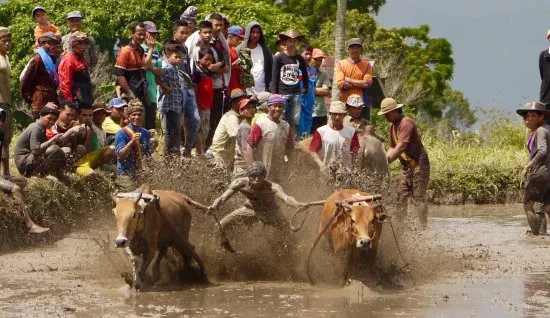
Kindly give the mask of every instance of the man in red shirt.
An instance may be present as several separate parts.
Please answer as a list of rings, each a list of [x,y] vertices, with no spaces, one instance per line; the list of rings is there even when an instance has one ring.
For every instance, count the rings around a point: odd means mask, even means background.
[[[87,34],[76,30],[71,36],[70,40],[70,48],[63,56],[59,65],[58,70],[60,84],[59,85],[60,90],[59,99],[61,101],[75,102],[79,108],[91,108],[94,101],[92,90],[92,86],[89,66],[88,66],[84,57],[86,51],[89,46],[90,42]]]
[[[228,31],[228,43],[230,51],[231,71],[230,79],[229,84],[229,93],[236,89],[246,90],[244,86],[240,84],[239,79],[241,72],[241,68],[239,64],[239,55],[236,49],[244,39],[245,32],[243,28],[239,26],[231,26]]]
[[[403,104],[398,104],[393,98],[385,98],[381,104],[381,109],[378,115],[383,116],[387,121],[391,123],[390,134],[390,139],[391,147],[387,153],[388,162],[391,163],[397,159],[401,162],[403,169],[403,173],[399,190],[402,210],[399,216],[403,218],[407,210],[407,202],[408,198],[413,198],[417,200],[420,205],[419,216],[421,223],[424,228],[427,224],[427,201],[426,194],[428,186],[430,173],[430,164],[428,155],[423,145],[414,121],[409,117],[403,115],[402,110]]]

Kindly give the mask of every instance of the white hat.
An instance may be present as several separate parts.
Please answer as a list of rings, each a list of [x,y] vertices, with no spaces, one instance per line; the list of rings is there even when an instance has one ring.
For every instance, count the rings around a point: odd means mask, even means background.
[[[346,114],[347,112],[346,107],[344,103],[340,101],[332,101],[330,105],[329,112],[329,113],[340,114]]]

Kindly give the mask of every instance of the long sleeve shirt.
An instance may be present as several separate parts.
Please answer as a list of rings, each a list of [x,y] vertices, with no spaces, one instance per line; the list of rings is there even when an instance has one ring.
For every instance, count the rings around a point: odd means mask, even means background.
[[[299,55],[289,56],[284,53],[281,53],[274,58],[271,86],[271,93],[285,95],[301,93],[300,83],[301,81],[306,92],[309,87],[309,81],[306,61]]]

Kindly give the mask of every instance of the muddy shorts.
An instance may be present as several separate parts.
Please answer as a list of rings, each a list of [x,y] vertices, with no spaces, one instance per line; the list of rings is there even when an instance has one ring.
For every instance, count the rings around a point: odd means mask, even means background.
[[[399,192],[402,196],[407,197],[413,197],[417,199],[425,200],[428,187],[430,175],[430,164],[429,159],[427,154],[424,150],[419,158],[418,167],[412,169],[408,168],[404,170],[402,176],[399,188]]]
[[[546,173],[533,173],[528,175],[527,179],[525,183],[525,189],[523,201],[525,203],[532,201],[539,202],[546,204],[550,204],[550,176]]]
[[[5,193],[7,194],[11,194],[14,186],[14,185],[15,184],[8,180],[3,177],[0,177],[0,190]]]
[[[221,227],[225,229],[237,225],[244,225],[249,227],[256,223],[260,221],[266,225],[269,225],[278,228],[283,231],[286,232],[290,230],[289,224],[283,214],[279,211],[267,211],[257,212],[245,206],[237,209],[227,215],[220,220]]]

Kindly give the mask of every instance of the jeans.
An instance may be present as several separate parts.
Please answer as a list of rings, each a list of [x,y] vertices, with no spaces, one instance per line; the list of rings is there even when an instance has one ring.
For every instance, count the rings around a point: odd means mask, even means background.
[[[195,144],[197,139],[197,135],[199,130],[200,124],[200,119],[195,97],[195,91],[191,88],[183,88],[184,92],[184,115],[182,119],[186,120],[188,124],[188,131],[185,137],[185,146],[184,155],[190,155],[191,151]]]
[[[183,113],[178,113],[172,110],[171,110],[166,113],[160,113],[161,121],[162,128],[164,132],[164,152],[166,156],[173,155],[180,156],[180,144],[182,132],[183,122]]]
[[[289,123],[291,127],[295,127],[299,123],[300,119],[301,102],[300,101],[300,94],[289,94],[283,95],[285,102],[285,108],[284,119]]]

